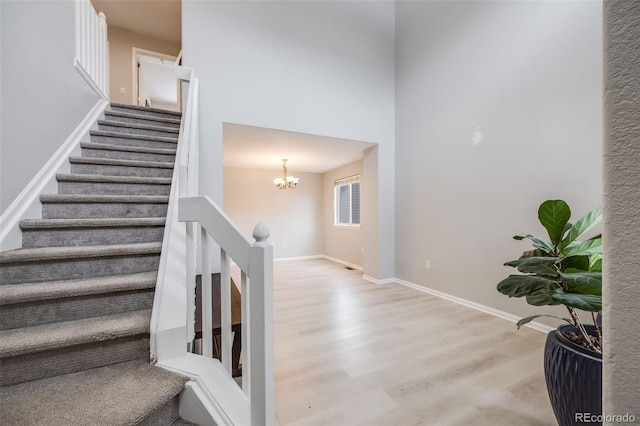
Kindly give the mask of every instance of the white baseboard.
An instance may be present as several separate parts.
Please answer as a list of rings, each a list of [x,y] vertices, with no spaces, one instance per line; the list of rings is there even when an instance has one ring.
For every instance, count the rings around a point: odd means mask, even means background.
[[[363,267],[340,259],[325,255],[320,256],[320,257],[333,262],[341,264],[354,269],[356,270],[363,271]]]
[[[90,129],[107,106],[109,101],[100,99],[47,162],[0,217],[0,249],[5,250],[20,248],[22,244],[22,236],[18,225],[21,220],[27,218],[36,218],[41,217],[41,205],[38,196],[47,188],[57,188],[55,176],[66,164],[68,158],[79,145],[82,138],[87,135]]]
[[[287,261],[306,260],[323,258],[325,256],[321,255],[311,255],[307,256],[302,256],[290,257],[274,258],[274,262]]]
[[[390,284],[398,281],[395,278],[383,279],[382,280],[365,275],[362,276],[366,280],[379,285],[380,285]]]
[[[419,285],[411,282],[396,278],[397,279],[391,281],[407,287],[459,304],[509,321],[515,323],[517,323],[521,318],[515,315],[496,309],[474,302]],[[531,322],[525,325],[525,326],[544,333],[548,333],[551,331],[555,330],[555,328],[536,322]]]

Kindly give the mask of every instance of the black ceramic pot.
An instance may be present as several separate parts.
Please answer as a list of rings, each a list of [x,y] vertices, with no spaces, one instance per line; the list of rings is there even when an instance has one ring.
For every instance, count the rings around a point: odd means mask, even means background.
[[[602,414],[602,362],[601,355],[576,345],[563,335],[576,329],[572,325],[566,324],[558,327],[558,329],[549,333],[546,341],[544,358],[545,376],[547,388],[555,416],[560,426],[587,425],[595,426],[603,423],[592,421]],[[594,326],[585,326],[588,333],[594,332]]]

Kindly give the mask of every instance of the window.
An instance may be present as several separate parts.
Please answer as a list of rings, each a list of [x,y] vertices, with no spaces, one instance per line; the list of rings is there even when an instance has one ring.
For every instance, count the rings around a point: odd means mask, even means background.
[[[344,226],[360,226],[360,187],[359,176],[353,176],[351,177],[342,179],[335,181],[334,200],[335,210],[334,221],[335,225]]]

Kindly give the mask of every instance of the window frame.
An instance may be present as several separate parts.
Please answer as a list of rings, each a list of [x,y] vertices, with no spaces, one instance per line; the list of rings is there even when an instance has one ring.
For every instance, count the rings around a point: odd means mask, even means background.
[[[360,207],[361,191],[361,186],[360,177],[358,175],[336,180],[334,183],[334,226],[344,228],[360,228],[361,222],[361,215],[359,212],[358,223],[353,223],[353,185],[358,183],[358,207]],[[340,192],[342,187],[348,187],[349,189],[348,203],[349,211],[349,222],[340,222],[340,209],[341,205],[340,200]],[[360,208],[357,209],[360,213]]]

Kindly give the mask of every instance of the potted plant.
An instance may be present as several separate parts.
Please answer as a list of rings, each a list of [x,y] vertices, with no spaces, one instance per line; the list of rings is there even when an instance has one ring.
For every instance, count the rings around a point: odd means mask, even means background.
[[[548,334],[546,342],[544,361],[547,388],[554,412],[560,426],[589,423],[601,416],[602,332],[598,314],[602,308],[602,234],[597,235],[583,241],[578,238],[601,221],[602,215],[601,207],[596,208],[574,223],[570,223],[571,211],[566,202],[561,200],[547,200],[540,205],[538,212],[539,221],[547,231],[549,239],[541,239],[532,235],[514,236],[516,240],[529,240],[534,248],[525,252],[517,259],[504,264],[515,268],[521,273],[510,275],[498,284],[497,291],[510,297],[525,297],[529,304],[536,306],[565,305],[569,318],[563,318],[546,314],[534,315],[520,320],[517,324],[518,328],[538,317],[549,316],[567,322]],[[589,316],[592,324],[587,325],[580,316]]]

